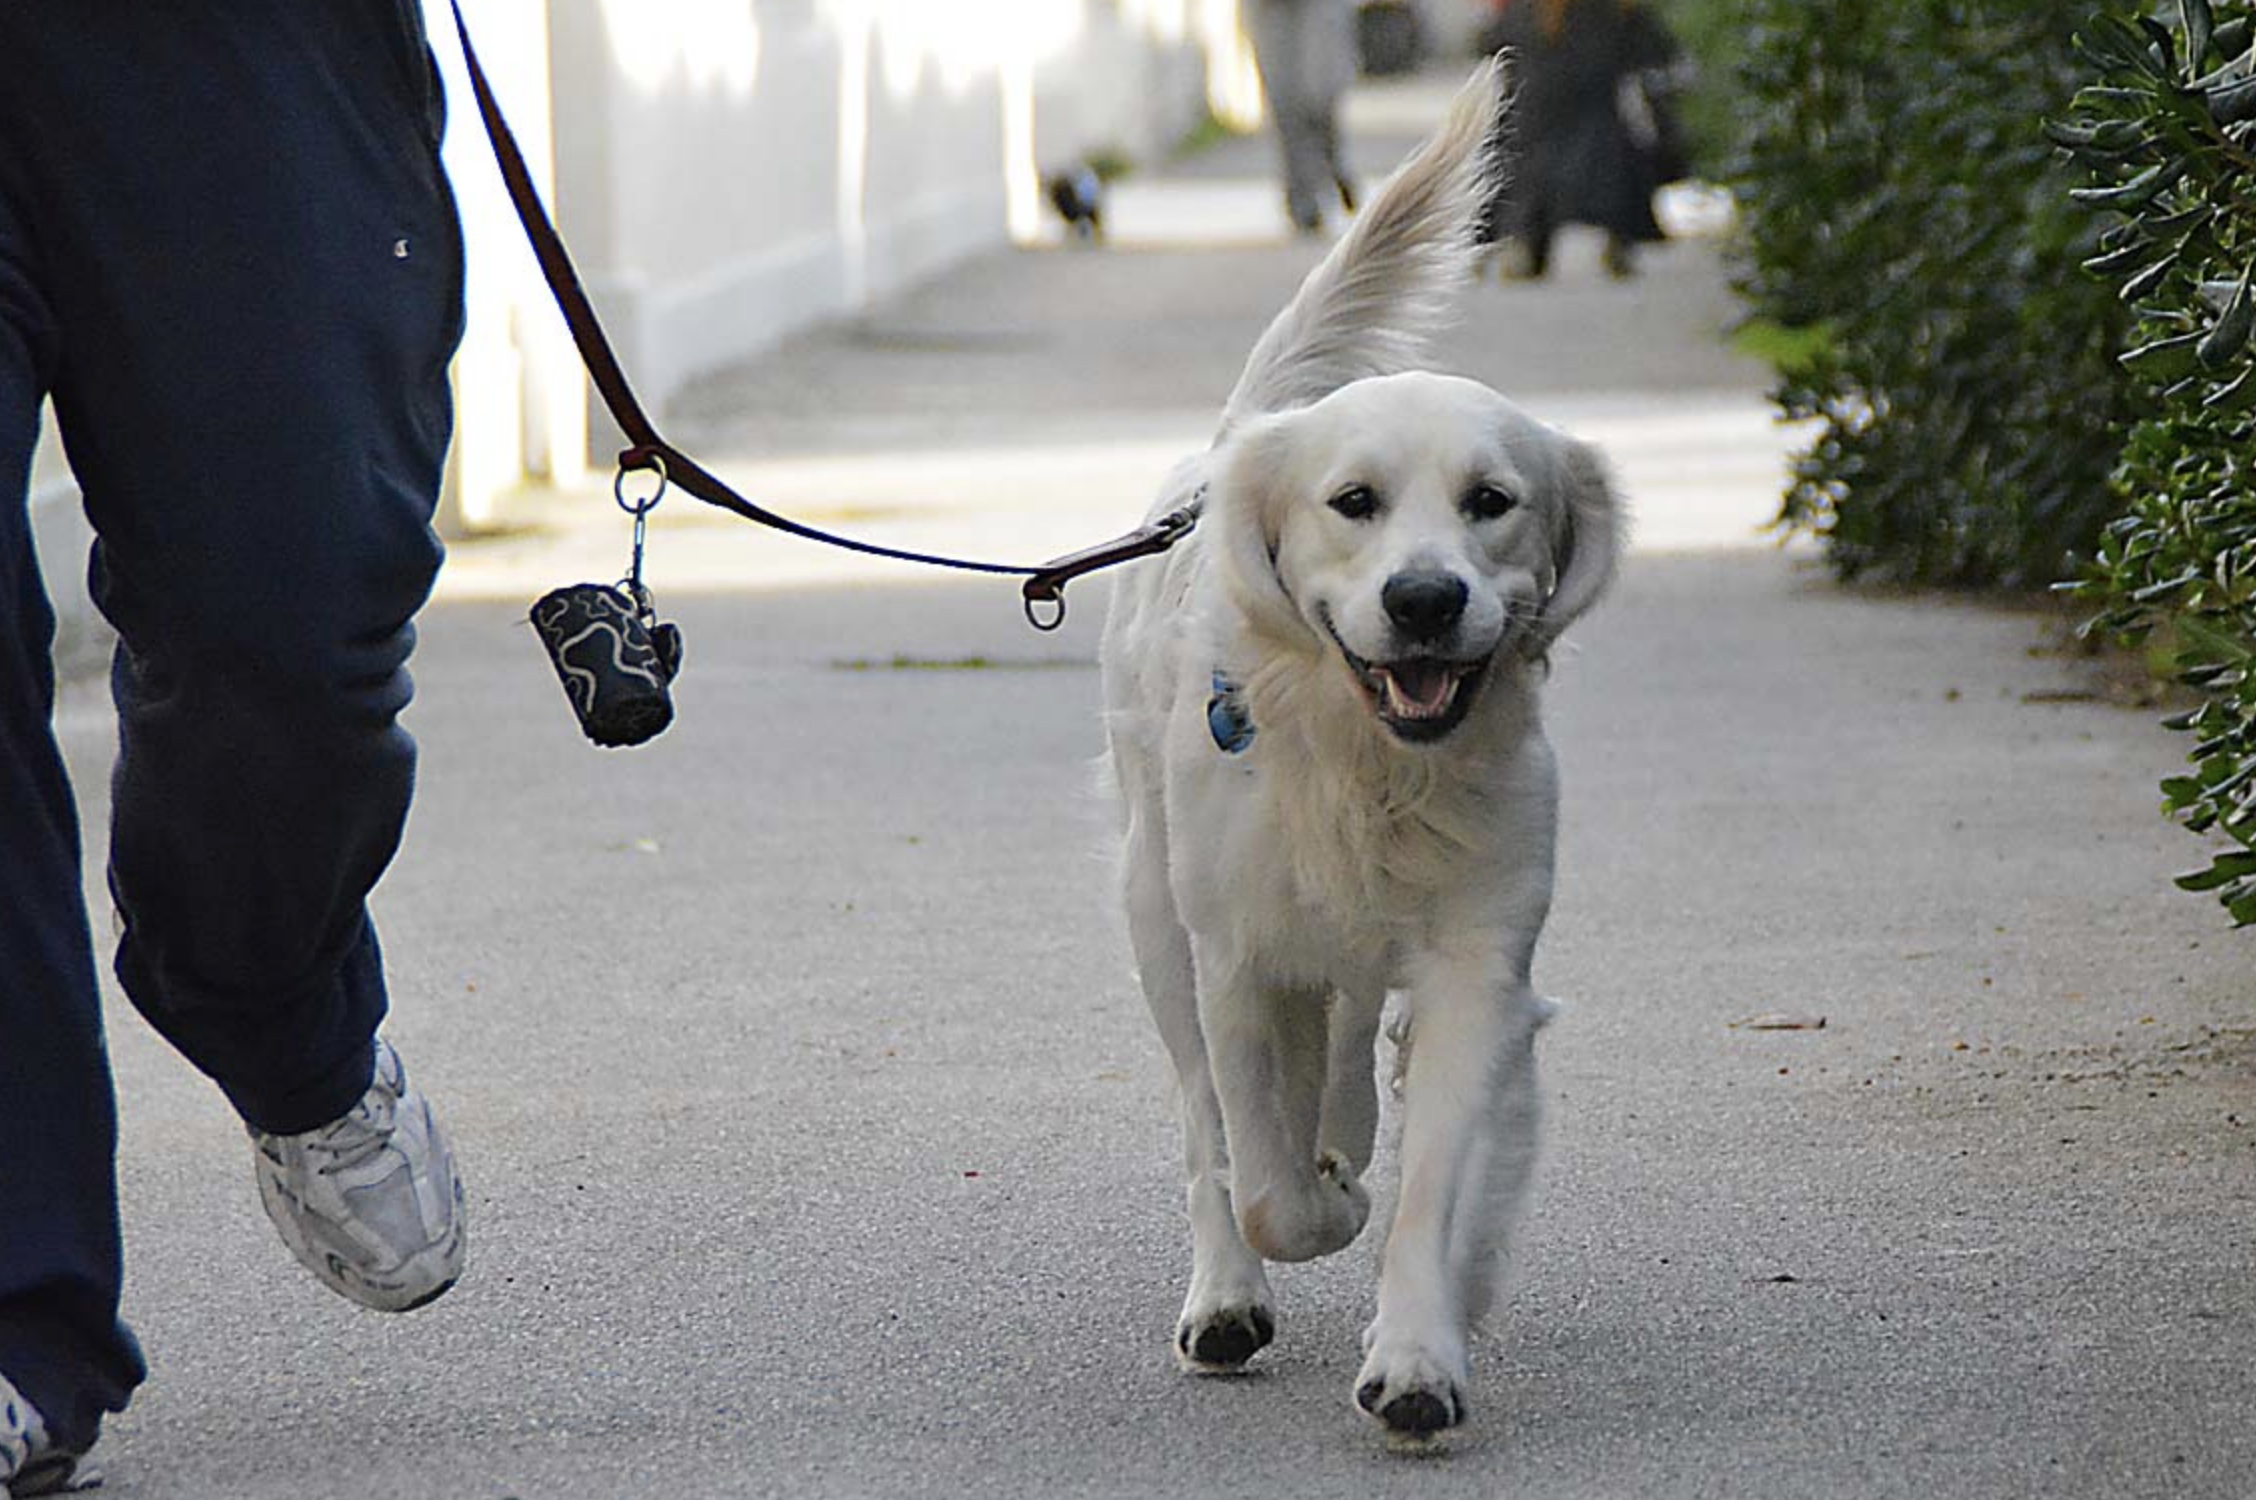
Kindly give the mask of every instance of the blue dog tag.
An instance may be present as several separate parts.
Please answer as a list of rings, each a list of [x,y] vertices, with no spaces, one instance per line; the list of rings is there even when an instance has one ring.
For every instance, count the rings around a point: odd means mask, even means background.
[[[1250,745],[1255,735],[1255,726],[1243,701],[1241,688],[1218,669],[1212,675],[1213,694],[1207,707],[1207,716],[1210,732],[1218,748],[1226,754],[1240,754]]]

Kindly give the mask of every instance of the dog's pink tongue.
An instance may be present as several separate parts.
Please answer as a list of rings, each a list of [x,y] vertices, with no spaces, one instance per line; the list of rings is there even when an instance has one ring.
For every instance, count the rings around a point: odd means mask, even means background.
[[[1429,661],[1406,661],[1390,664],[1382,669],[1385,677],[1390,709],[1400,716],[1414,718],[1435,717],[1446,710],[1453,696],[1458,676],[1443,663]]]

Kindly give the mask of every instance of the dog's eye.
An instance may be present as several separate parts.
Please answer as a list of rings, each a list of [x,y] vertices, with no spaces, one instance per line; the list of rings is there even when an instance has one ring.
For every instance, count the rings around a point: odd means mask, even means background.
[[[1347,487],[1331,498],[1328,504],[1333,510],[1347,519],[1359,521],[1370,518],[1378,509],[1378,496],[1369,486],[1358,484]]]
[[[1483,483],[1471,487],[1461,503],[1466,515],[1476,520],[1496,519],[1516,507],[1518,501],[1512,494],[1494,485]]]

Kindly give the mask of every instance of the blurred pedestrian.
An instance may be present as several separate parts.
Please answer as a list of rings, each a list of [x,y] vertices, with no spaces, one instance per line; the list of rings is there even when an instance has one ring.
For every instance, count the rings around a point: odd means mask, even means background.
[[[1338,118],[1341,100],[1356,74],[1357,42],[1355,0],[1249,0],[1247,13],[1257,64],[1280,144],[1288,215],[1297,231],[1311,235],[1322,231],[1326,209],[1335,199],[1347,214],[1355,211],[1355,191],[1342,161]]]
[[[443,108],[415,0],[214,0],[198,5],[0,4],[0,1496],[47,1494],[86,1480],[81,1458],[147,1373],[136,1340],[119,1317],[122,1259],[115,1167],[116,1117],[82,883],[77,810],[54,733],[53,612],[34,557],[26,496],[44,397],[49,397],[94,530],[92,594],[119,634],[110,679],[119,722],[108,859],[122,989],[151,1025],[219,1086],[251,1135],[246,1154],[267,1213],[296,1257],[334,1292],[375,1309],[402,1311],[445,1292],[464,1264],[460,1186],[434,1116],[377,1028],[388,1007],[383,965],[364,899],[397,848],[412,791],[416,749],[396,720],[412,691],[405,665],[442,553],[431,523],[451,428],[448,366],[462,327],[463,243],[438,153]]]
[[[1506,273],[1539,278],[1548,272],[1556,232],[1566,224],[1592,225],[1606,234],[1604,262],[1609,274],[1622,278],[1634,272],[1636,246],[1665,238],[1651,207],[1655,190],[1685,173],[1667,89],[1662,86],[1683,55],[1661,18],[1639,0],[1496,0],[1496,14],[1481,38],[1485,50],[1511,49],[1515,103],[1507,124],[1509,173],[1490,214],[1489,237],[1513,242]]]

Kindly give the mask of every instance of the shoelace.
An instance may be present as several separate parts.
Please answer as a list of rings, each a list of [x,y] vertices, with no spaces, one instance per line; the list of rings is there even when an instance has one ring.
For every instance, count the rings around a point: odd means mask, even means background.
[[[390,1143],[396,1120],[395,1103],[373,1104],[365,1098],[351,1113],[304,1141],[303,1148],[309,1158],[326,1158],[315,1163],[316,1173],[332,1176],[364,1163],[382,1152]],[[385,1118],[378,1120],[379,1110]]]

